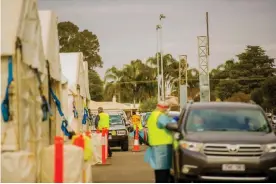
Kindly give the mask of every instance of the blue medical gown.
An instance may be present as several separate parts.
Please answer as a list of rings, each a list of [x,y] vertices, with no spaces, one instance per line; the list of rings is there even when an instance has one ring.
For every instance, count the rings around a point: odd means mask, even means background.
[[[144,161],[150,164],[151,167],[155,170],[161,170],[170,169],[172,166],[172,153],[173,149],[172,145],[161,145],[157,146],[152,146],[147,148],[144,158]],[[162,129],[166,127],[167,124],[173,122],[177,123],[174,119],[166,115],[162,114],[163,115],[160,115],[157,122],[157,126]]]

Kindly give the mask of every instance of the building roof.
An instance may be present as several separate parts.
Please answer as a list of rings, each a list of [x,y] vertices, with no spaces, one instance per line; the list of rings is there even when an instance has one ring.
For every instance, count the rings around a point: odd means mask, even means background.
[[[97,110],[100,106],[101,107],[105,110],[105,109],[108,110],[129,110],[133,109],[131,107],[121,103],[115,102],[100,102],[90,101],[89,105],[89,109],[93,110]]]

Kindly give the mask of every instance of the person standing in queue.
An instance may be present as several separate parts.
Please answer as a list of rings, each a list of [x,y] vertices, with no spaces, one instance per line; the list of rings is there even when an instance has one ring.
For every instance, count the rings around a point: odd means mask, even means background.
[[[95,128],[98,130],[102,131],[103,128],[105,128],[109,129],[110,125],[110,121],[109,116],[108,114],[104,112],[102,107],[99,107],[98,110],[98,115],[96,116],[95,123]],[[108,146],[108,157],[112,157],[112,153],[109,143]]]
[[[158,103],[156,108],[151,114],[148,119],[147,123],[148,127],[148,140],[149,146],[146,152],[145,157],[145,161],[149,163],[154,170],[155,176],[155,183],[170,183],[170,171],[172,164],[173,139],[172,134],[166,127],[168,123],[177,123],[172,118],[167,115],[169,108],[169,103],[163,101]]]

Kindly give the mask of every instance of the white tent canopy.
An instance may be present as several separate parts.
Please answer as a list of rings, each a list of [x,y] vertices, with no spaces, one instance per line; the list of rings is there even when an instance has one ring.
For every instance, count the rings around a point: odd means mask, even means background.
[[[54,12],[46,10],[44,11],[39,11],[39,17],[41,22],[43,46],[46,59],[47,60],[49,61],[50,65],[50,73],[51,77],[58,81],[61,81],[61,68],[59,56],[59,42],[58,38],[57,21],[57,17]]]
[[[68,87],[71,92],[72,93],[77,94],[77,85],[81,86],[80,87],[80,94],[81,96],[86,98],[85,85],[85,74],[83,64],[83,55],[81,52],[77,52],[75,53],[60,53],[60,58],[62,70],[63,75],[68,79]]]
[[[88,70],[89,70],[88,67],[88,62],[84,61],[83,63],[84,67],[85,77],[85,84],[86,96],[88,100],[92,99],[90,97],[89,85]]]
[[[46,74],[46,64],[44,55],[42,42],[41,35],[41,31],[40,22],[37,9],[33,7],[37,7],[37,0],[2,0],[1,3],[1,16],[2,14],[1,23],[1,56],[11,56],[15,55],[16,51],[16,42],[18,37],[22,43],[23,57],[23,62],[32,67],[38,69],[42,73]],[[33,52],[28,52],[31,50]]]

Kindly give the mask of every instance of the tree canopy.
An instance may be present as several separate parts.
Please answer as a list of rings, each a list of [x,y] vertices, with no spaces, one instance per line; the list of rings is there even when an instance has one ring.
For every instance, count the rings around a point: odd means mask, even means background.
[[[92,100],[100,101],[103,100],[103,82],[98,74],[94,69],[97,67],[102,67],[103,62],[101,56],[99,55],[100,45],[97,36],[90,31],[86,29],[82,31],[79,30],[79,27],[71,22],[67,21],[68,22],[62,22],[58,23],[58,32],[60,48],[60,52],[82,52],[84,57],[84,61],[87,61],[89,70],[88,74],[90,95]]]
[[[86,29],[82,31],[79,30],[79,27],[71,22],[67,21],[68,22],[62,22],[58,23],[58,31],[60,47],[60,52],[82,52],[84,56],[84,60],[88,62],[88,65],[89,69],[93,69],[96,67],[102,67],[103,62],[101,56],[99,55],[100,45],[97,36],[90,31]]]
[[[98,101],[105,100],[110,101],[114,95],[119,99],[119,102],[142,103],[142,109],[150,108],[156,101],[157,95],[157,55],[160,59],[161,54],[157,53],[153,56],[148,58],[145,63],[139,59],[133,60],[120,69],[113,66],[106,71],[104,81],[101,80],[98,74],[94,69],[97,67],[102,67],[103,62],[99,53],[100,45],[97,36],[87,29],[80,31],[79,27],[71,22],[59,22],[58,28],[60,47],[60,52],[82,52],[84,56],[84,60],[88,62],[89,68],[89,87],[92,100]],[[228,60],[214,69],[210,71],[210,80],[211,100],[215,101],[219,100],[224,101],[234,101],[247,102],[252,100],[266,109],[276,111],[276,73],[274,59],[267,56],[265,50],[259,46],[252,46],[248,45],[243,52],[237,55],[237,62],[233,59]],[[179,96],[179,61],[168,53],[163,55],[164,69],[164,84],[171,89],[171,95]],[[199,74],[198,70],[188,66],[188,94],[189,98],[198,101],[200,100],[199,89]],[[185,83],[185,76],[184,81],[180,81]]]
[[[248,102],[252,99],[263,107],[269,109],[275,108],[275,98],[276,90],[274,86],[276,86],[275,71],[273,59],[266,55],[265,51],[260,46],[247,46],[243,52],[237,55],[237,61],[233,60],[234,59],[227,60],[216,68],[210,71],[210,79],[211,101],[231,101]],[[131,61],[121,69],[114,67],[107,70],[105,76],[105,85],[104,96],[111,101],[113,95],[115,95],[119,98],[121,102],[142,102],[142,109],[149,105],[149,101],[154,102],[154,100],[149,100],[156,98],[157,94],[157,61],[156,56],[161,53],[157,53],[157,54],[148,58],[146,62],[143,62],[139,59]],[[166,86],[169,86],[171,90],[171,95],[179,96],[179,62],[170,54],[163,55],[164,67],[164,78]],[[197,69],[191,68],[188,67],[188,96],[195,101],[199,101],[199,73]]]

